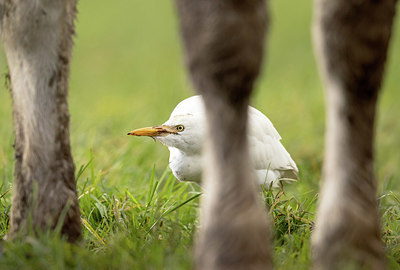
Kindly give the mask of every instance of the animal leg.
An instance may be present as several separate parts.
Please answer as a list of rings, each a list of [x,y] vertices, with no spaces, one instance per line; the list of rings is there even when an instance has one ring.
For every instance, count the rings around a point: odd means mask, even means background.
[[[376,183],[374,175],[373,145],[375,112],[377,99],[382,80],[395,9],[395,0],[377,1],[366,0],[356,1],[340,0],[336,1],[324,0],[316,0],[314,18],[314,41],[315,49],[326,90],[327,118],[324,167],[323,174],[324,179],[317,213],[316,228],[312,238],[314,269],[341,269],[352,264],[356,268],[383,269],[385,265],[385,256],[380,237],[378,206],[376,195]]]
[[[77,197],[74,173],[74,165],[70,151],[69,130],[69,115],[67,101],[69,68],[74,30],[74,21],[76,10],[76,0],[53,1],[49,0],[26,1],[18,0],[2,0],[0,4],[2,8],[0,24],[1,35],[8,63],[11,80],[15,134],[15,174],[10,223],[9,238],[27,232],[30,225],[35,229],[54,228],[58,222],[62,222],[62,233],[66,235],[71,242],[77,239],[81,236],[80,212]]]
[[[197,91],[203,95],[207,112],[208,138],[205,147],[205,157],[206,163],[203,183],[205,192],[201,208],[201,224],[195,249],[196,269],[270,269],[272,265],[270,246],[270,235],[266,212],[260,202],[249,160],[246,131],[247,121],[247,108],[254,81],[258,74],[262,59],[264,33],[266,28],[267,15],[264,2],[260,0],[249,1],[177,0],[177,4],[183,39],[186,51],[186,60],[193,84]]]

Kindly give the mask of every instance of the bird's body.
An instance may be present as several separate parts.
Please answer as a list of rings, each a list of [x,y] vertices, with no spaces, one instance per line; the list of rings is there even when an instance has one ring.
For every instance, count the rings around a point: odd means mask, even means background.
[[[169,165],[175,177],[182,181],[189,181],[200,182],[203,168],[202,152],[202,148],[206,132],[206,126],[205,111],[202,98],[201,96],[193,96],[182,101],[176,106],[168,120],[163,125],[156,127],[138,129],[128,133],[129,135],[144,136],[150,136],[159,141],[168,147],[170,152]],[[270,120],[262,113],[249,105],[248,114],[248,141],[250,153],[256,177],[259,183],[268,186],[273,182],[273,186],[276,187],[280,180],[297,180],[298,169],[295,163],[280,141],[281,137],[274,127]],[[243,132],[238,129],[231,132]]]

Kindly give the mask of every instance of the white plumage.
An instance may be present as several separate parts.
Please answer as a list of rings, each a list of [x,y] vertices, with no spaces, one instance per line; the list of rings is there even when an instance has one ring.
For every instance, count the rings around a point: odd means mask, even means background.
[[[148,136],[152,137],[168,147],[170,152],[169,165],[175,177],[182,181],[191,181],[200,182],[201,178],[203,162],[202,159],[202,147],[206,131],[205,113],[204,108],[203,101],[201,96],[193,96],[182,101],[177,105],[171,114],[170,118],[161,126],[137,129],[128,133],[128,135],[144,136]],[[280,141],[281,137],[274,127],[270,120],[262,113],[249,105],[248,114],[248,136],[249,150],[256,174],[257,179],[259,183],[268,186],[273,182],[273,186],[277,187],[280,180],[297,180],[298,169],[295,163]]]

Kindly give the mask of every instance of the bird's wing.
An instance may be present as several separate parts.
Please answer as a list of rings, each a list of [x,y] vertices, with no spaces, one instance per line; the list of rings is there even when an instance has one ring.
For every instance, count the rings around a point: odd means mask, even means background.
[[[250,154],[256,170],[262,170],[279,171],[280,176],[295,179],[297,179],[297,174],[298,170],[295,163],[280,141],[281,137],[271,122],[266,116],[256,109],[252,107],[249,107],[249,125],[248,130]]]

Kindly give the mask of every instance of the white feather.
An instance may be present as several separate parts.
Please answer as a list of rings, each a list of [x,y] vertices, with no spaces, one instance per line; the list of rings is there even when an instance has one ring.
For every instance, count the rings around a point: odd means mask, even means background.
[[[172,134],[162,137],[156,137],[160,142],[169,147],[170,153],[169,165],[175,176],[182,181],[191,181],[200,182],[203,164],[201,152],[205,134],[206,122],[203,101],[201,96],[193,96],[182,101],[177,105],[171,114],[170,118],[163,124],[170,126],[182,125],[185,127],[184,131],[177,134]],[[248,137],[249,149],[258,182],[267,186],[273,183],[273,187],[277,187],[280,180],[297,180],[298,169],[295,163],[280,141],[281,137],[269,119],[262,113],[249,105],[249,112]]]

